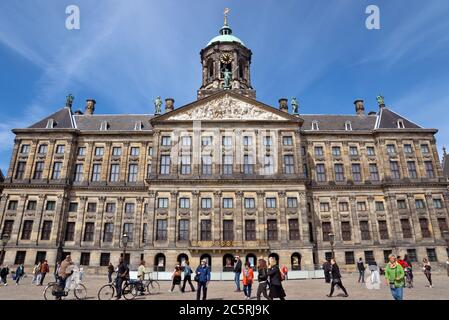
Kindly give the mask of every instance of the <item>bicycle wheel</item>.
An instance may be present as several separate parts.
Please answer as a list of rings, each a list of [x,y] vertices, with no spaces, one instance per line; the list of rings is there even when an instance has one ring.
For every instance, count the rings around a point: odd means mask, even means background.
[[[74,294],[77,300],[83,300],[87,298],[87,291],[86,287],[82,284],[78,284],[74,290]]]
[[[126,300],[131,300],[135,298],[136,297],[135,293],[137,292],[136,287],[134,284],[129,284],[128,282],[123,288],[122,294]]]
[[[45,288],[43,293],[44,295],[44,299],[47,300],[53,300],[57,297],[53,293],[59,291],[59,287],[57,283],[49,283]]]
[[[155,280],[151,280],[147,285],[146,289],[149,294],[158,294],[160,291],[160,287],[159,283]]]
[[[98,299],[101,300],[111,300],[115,295],[115,289],[113,285],[107,284],[100,288],[99,292],[98,293]]]

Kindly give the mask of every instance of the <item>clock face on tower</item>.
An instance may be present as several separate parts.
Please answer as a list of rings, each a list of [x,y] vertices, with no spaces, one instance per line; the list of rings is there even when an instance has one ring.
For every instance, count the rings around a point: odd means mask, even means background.
[[[231,53],[225,52],[226,53],[222,53],[220,57],[220,61],[224,64],[229,64],[233,61],[233,57]]]

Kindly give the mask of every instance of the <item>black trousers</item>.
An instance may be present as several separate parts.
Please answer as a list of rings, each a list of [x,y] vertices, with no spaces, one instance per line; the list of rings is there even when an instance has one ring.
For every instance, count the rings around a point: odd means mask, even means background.
[[[424,272],[425,275],[431,287],[432,285],[431,272],[426,272],[428,271]]]
[[[331,296],[333,295],[335,286],[337,285],[342,289],[346,296],[347,294],[347,292],[345,288],[342,283],[341,279],[334,279],[336,280],[332,280],[331,286],[331,290],[329,295]]]
[[[267,300],[271,300],[267,293],[267,282],[262,282],[264,283],[259,283],[257,291],[257,300],[260,300],[261,298],[262,293],[263,295]]]
[[[206,300],[207,298],[207,284],[203,282],[198,282],[197,293],[197,300],[200,300],[201,292],[201,288],[203,291],[203,296],[202,300]]]
[[[331,281],[331,277],[330,273],[325,271],[324,273],[325,277],[325,281],[326,283],[330,283]]]
[[[47,273],[41,273],[41,276],[40,283],[38,284],[43,285],[43,282],[45,278],[46,274]]]
[[[186,291],[185,290],[185,289],[187,282],[188,282],[191,288],[191,291],[194,292],[195,290],[193,284],[192,285],[191,275],[187,276],[185,276],[183,281],[182,292]]]

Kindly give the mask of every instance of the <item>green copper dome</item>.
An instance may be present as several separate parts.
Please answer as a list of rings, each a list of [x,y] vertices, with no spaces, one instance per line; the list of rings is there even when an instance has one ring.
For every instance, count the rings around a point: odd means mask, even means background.
[[[219,35],[215,37],[211,40],[209,42],[207,45],[208,46],[215,42],[235,42],[239,43],[244,46],[245,46],[243,42],[238,38],[233,35],[232,34],[232,30],[229,26],[225,24],[221,29],[220,31],[220,35]]]

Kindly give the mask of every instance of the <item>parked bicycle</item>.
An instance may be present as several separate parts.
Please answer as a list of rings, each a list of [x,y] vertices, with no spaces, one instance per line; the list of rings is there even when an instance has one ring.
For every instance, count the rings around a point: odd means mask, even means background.
[[[138,294],[138,287],[135,281],[131,280],[127,280],[123,282],[122,286],[122,296],[127,300],[131,300],[135,298]],[[116,289],[115,284],[111,283],[110,283],[101,287],[98,293],[98,299],[101,300],[110,300],[116,296]]]
[[[52,299],[61,300],[69,295],[70,291],[73,291],[74,295],[77,300],[83,300],[87,298],[87,290],[85,286],[80,282],[79,277],[74,276],[70,276],[67,280],[65,288],[61,288],[57,282],[51,282],[45,287],[43,292],[45,300],[50,300]]]

